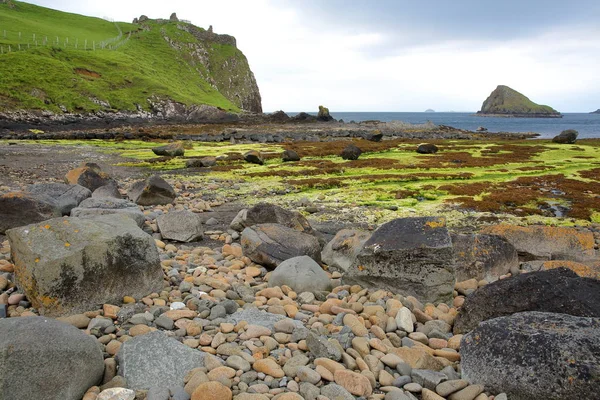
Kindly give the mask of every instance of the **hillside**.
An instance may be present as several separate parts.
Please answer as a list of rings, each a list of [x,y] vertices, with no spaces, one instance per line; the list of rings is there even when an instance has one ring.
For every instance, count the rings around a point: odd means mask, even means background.
[[[592,112],[590,113],[592,114],[600,114],[600,109],[597,110]]]
[[[536,104],[524,95],[507,86],[499,85],[483,103],[481,110],[476,114],[484,116],[487,115],[517,117],[563,117],[560,113],[549,106]]]
[[[155,113],[156,103],[175,102],[185,106],[209,105],[233,112],[245,111],[262,112],[259,90],[246,58],[236,46],[235,38],[227,35],[219,35],[179,20],[151,20],[143,18],[137,23],[112,22],[101,19],[62,12],[21,2],[0,0],[0,112],[19,110],[44,110],[56,113],[77,113],[82,114],[100,111],[114,112],[118,111]]]

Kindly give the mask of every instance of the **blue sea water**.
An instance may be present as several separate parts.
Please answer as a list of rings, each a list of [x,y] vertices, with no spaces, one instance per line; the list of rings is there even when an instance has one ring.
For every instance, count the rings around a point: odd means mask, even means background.
[[[486,128],[491,132],[532,132],[539,133],[541,138],[550,138],[567,129],[576,129],[579,133],[579,138],[600,138],[600,114],[578,113],[565,113],[563,118],[513,118],[491,117],[477,117],[474,113],[444,112],[330,112],[335,119],[342,119],[346,122],[353,120],[357,122],[368,120],[378,120],[385,122],[396,120],[415,124],[419,124],[430,121],[437,125],[445,125],[468,130],[476,130],[480,125]]]

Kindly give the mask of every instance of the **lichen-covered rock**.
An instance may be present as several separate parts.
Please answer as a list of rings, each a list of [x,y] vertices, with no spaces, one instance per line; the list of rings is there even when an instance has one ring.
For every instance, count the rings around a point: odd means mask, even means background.
[[[163,214],[157,217],[156,221],[161,234],[162,238],[182,242],[191,242],[201,239],[203,234],[202,221],[198,215],[189,211],[184,210],[180,211],[174,211]]]
[[[144,215],[136,204],[124,199],[119,199],[107,197],[92,197],[81,202],[78,207],[71,209],[71,217],[86,218],[91,218],[103,215],[117,215],[127,217],[132,219],[136,222],[138,226],[142,227],[146,219],[145,215]]]
[[[365,243],[356,260],[343,277],[343,284],[359,284],[363,286],[389,290],[395,293],[414,296],[424,302],[451,302],[455,282],[454,271],[454,259],[451,239],[446,227],[445,220],[439,217],[420,217],[416,218],[402,218],[391,221],[381,226]]]
[[[94,338],[68,324],[44,317],[22,317],[0,320],[0,383],[0,397],[4,400],[39,399],[58,400],[80,400],[90,387],[101,383],[104,371],[102,349]]]
[[[353,144],[349,144],[349,145],[345,147],[342,151],[340,155],[344,160],[357,160],[360,156],[362,154],[362,150],[355,145]]]
[[[183,144],[179,142],[173,143],[167,145],[151,148],[153,153],[159,156],[176,157],[180,156],[184,156],[185,150]]]
[[[280,286],[286,285],[292,288],[296,293],[328,291],[331,290],[331,283],[328,276],[318,263],[308,256],[300,256],[285,260],[273,271],[269,280],[269,287]]]
[[[55,316],[74,314],[96,309],[99,304],[117,304],[126,296],[140,298],[161,289],[163,284],[163,274],[157,249],[152,237],[142,231],[133,220],[114,215],[107,215],[89,219],[67,217],[48,220],[42,225],[36,224],[13,229],[7,231],[17,284],[25,293],[34,306],[41,314]]]
[[[6,230],[17,227],[39,222],[62,215],[61,210],[50,196],[21,192],[10,192],[0,196],[0,233],[4,233]]]
[[[331,268],[337,268],[343,271],[348,270],[362,249],[366,241],[370,238],[371,234],[368,232],[351,229],[341,229],[335,236],[324,248],[321,254],[323,262]]]
[[[176,194],[173,188],[163,179],[157,175],[153,175],[145,180],[134,183],[128,191],[128,197],[134,202],[139,205],[147,206],[150,205],[162,205],[171,204],[176,197]]]
[[[249,209],[241,210],[229,226],[234,230],[241,231],[246,227],[250,227],[254,225],[272,223],[282,225],[307,234],[314,234],[314,231],[307,219],[298,212],[290,211],[276,205],[268,203],[259,203]]]
[[[563,131],[558,135],[551,140],[555,143],[564,144],[574,144],[576,141],[578,136],[578,132],[577,131],[572,129],[568,129]]]
[[[554,399],[567,400],[575,400],[597,398],[600,385],[600,318],[579,317],[557,313],[535,312],[525,312],[498,318],[483,322],[476,329],[464,336],[461,342],[461,367],[463,379],[485,385],[486,389],[494,393],[505,392],[511,400]]]
[[[552,270],[526,273],[509,279],[500,280],[484,286],[467,296],[455,321],[454,328],[454,334],[464,333],[476,328],[482,321],[526,311],[552,312],[589,317],[600,317],[600,280],[579,277],[572,271],[562,268]]]
[[[248,257],[255,262],[269,268],[274,268],[283,261],[295,257],[305,255],[310,257],[314,260],[320,261],[320,246],[317,238],[315,237],[281,225],[275,224],[259,224],[245,229],[242,233],[241,242],[244,255]]]
[[[493,235],[475,235],[453,234],[452,238],[455,260],[455,272],[456,280],[460,282],[470,279],[484,280],[491,282],[498,280],[500,276],[504,275],[519,268],[519,262],[517,250],[504,237]]]
[[[78,184],[88,189],[92,192],[98,188],[110,184],[115,184],[115,182],[107,173],[103,172],[97,164],[93,163],[84,163],[79,167],[67,172],[65,176],[65,182],[73,185]]]
[[[37,195],[46,195],[53,199],[56,205],[60,210],[63,215],[69,215],[71,210],[79,205],[84,200],[90,197],[92,193],[90,190],[80,185],[72,185],[57,183],[44,183],[42,184],[35,184],[30,186],[25,190],[29,193]]]
[[[517,249],[519,256],[526,260],[546,260],[559,259],[583,262],[595,259],[596,255],[594,248],[595,243],[593,233],[581,231],[574,228],[564,227],[554,227],[538,225],[530,226],[521,226],[505,224],[501,224],[483,228],[480,233],[503,236]]]

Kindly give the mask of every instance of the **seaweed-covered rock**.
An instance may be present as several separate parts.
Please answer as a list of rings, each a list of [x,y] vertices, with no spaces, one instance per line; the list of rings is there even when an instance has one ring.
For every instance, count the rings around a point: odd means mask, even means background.
[[[330,114],[329,109],[326,107],[320,105],[318,113],[317,118],[320,121],[326,122],[333,121],[334,119]]]
[[[600,280],[580,277],[572,271],[562,268],[547,271],[533,272],[494,282],[484,286],[467,296],[454,323],[454,334],[467,332],[475,328],[483,321],[520,312],[533,311],[562,313],[576,316],[595,317],[600,317]]]
[[[510,400],[535,400],[539,399],[574,400],[597,398],[600,385],[600,318],[581,317],[558,313],[536,312],[523,312],[508,316],[497,318],[483,322],[476,329],[464,336],[461,342],[461,367],[463,379],[485,385],[486,389],[494,393],[505,392]]]

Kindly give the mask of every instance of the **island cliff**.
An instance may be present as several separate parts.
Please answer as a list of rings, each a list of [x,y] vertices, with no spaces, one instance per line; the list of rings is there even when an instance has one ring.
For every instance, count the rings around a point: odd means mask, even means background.
[[[507,86],[499,85],[483,103],[481,110],[477,112],[477,116],[525,117],[556,118],[562,118],[561,114],[550,106],[536,104],[524,95]]]

